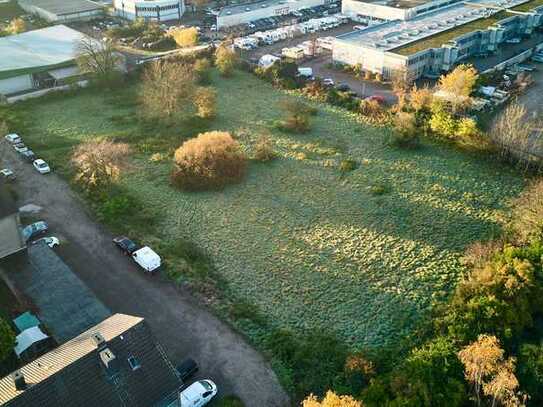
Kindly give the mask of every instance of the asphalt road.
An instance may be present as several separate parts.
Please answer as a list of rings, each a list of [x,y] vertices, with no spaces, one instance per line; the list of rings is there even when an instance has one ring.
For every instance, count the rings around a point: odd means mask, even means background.
[[[16,188],[19,206],[31,203],[44,207],[40,217],[49,223],[51,234],[61,238],[61,244],[57,251],[74,272],[113,313],[125,313],[144,317],[157,338],[164,346],[174,365],[189,355],[200,364],[200,377],[209,377],[218,384],[220,394],[237,394],[247,406],[262,407],[287,406],[289,399],[279,384],[267,361],[238,334],[212,314],[189,293],[176,287],[164,278],[145,274],[128,258],[122,255],[112,243],[112,235],[100,225],[93,220],[76,194],[72,192],[68,184],[54,173],[43,175],[36,172],[31,164],[23,162],[3,138],[0,142],[0,167],[10,167],[17,175]]]

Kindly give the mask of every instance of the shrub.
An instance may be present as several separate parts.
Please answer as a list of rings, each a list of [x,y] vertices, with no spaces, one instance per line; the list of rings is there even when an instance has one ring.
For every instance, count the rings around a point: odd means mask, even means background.
[[[292,372],[294,387],[295,397],[301,399],[310,393],[323,394],[341,380],[343,370],[348,353],[346,345],[333,336],[327,335],[320,332],[308,332],[304,335],[297,336],[286,330],[277,330],[268,337],[266,347]]]
[[[227,77],[231,75],[233,71],[237,64],[238,60],[236,53],[230,48],[225,45],[222,45],[217,48],[215,55],[215,64],[221,75]]]
[[[228,132],[213,131],[198,135],[197,137],[187,141],[175,151],[174,159],[175,165],[172,174],[172,182],[178,187],[191,190],[222,187],[227,184],[237,182],[243,177],[246,167],[246,158],[238,142],[234,140]]]
[[[187,47],[191,47],[197,45],[198,41],[198,31],[194,26],[189,28],[180,28],[176,29],[170,34],[175,41],[178,46],[182,48]]]
[[[360,101],[360,113],[366,116],[375,117],[379,116],[383,114],[383,108],[380,103],[376,100],[372,99],[365,99]]]
[[[392,137],[391,144],[398,147],[409,148],[413,148],[418,146],[419,139],[418,134],[418,129],[416,125],[416,119],[414,113],[398,112],[394,117],[394,125],[395,131]]]
[[[431,130],[436,134],[448,138],[454,138],[457,132],[458,124],[454,116],[446,110],[444,105],[441,103],[433,103],[432,108],[431,106],[432,114],[429,123]]]
[[[342,173],[344,173],[349,172],[354,170],[358,167],[358,163],[354,160],[350,159],[345,159],[340,162],[340,166],[339,168]]]
[[[388,185],[384,184],[375,184],[370,186],[370,193],[375,196],[383,195],[389,192],[390,192],[390,188]]]
[[[0,361],[3,361],[9,357],[12,353],[14,347],[16,343],[16,339],[15,334],[11,328],[8,322],[2,318],[0,318]]]
[[[364,79],[368,81],[371,80],[372,80],[373,76],[371,71],[365,71],[364,74]]]
[[[273,143],[270,137],[264,135],[260,136],[255,145],[255,151],[254,156],[255,160],[262,161],[269,161],[275,158],[276,154],[273,148]]]
[[[311,126],[309,116],[316,113],[315,109],[312,108],[306,104],[298,100],[287,100],[282,103],[282,107],[286,114],[286,119],[282,122],[281,127],[286,130],[298,133],[308,132]]]
[[[203,85],[208,84],[212,81],[210,76],[211,72],[211,62],[206,58],[200,58],[195,61],[193,66],[194,72],[196,79],[199,83]]]
[[[479,136],[479,130],[476,123],[474,119],[468,118],[463,118],[458,121],[458,125],[457,134],[460,138],[468,139]]]
[[[216,103],[217,95],[216,91],[208,87],[201,87],[196,90],[194,97],[194,103],[197,109],[197,116],[203,119],[210,119],[216,116]]]

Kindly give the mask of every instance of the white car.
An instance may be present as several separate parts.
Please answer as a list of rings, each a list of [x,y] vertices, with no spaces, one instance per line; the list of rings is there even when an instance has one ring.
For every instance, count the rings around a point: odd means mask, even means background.
[[[16,152],[21,153],[25,152],[29,150],[23,143],[18,143],[13,146]]]
[[[217,394],[217,386],[210,379],[206,379],[195,382],[185,389],[179,393],[179,397],[181,406],[186,407],[200,407],[205,405],[209,403],[213,397]]]
[[[330,78],[324,78],[322,82],[324,86],[334,86],[335,84],[334,80]]]
[[[49,165],[42,159],[36,159],[33,163],[34,168],[39,172],[42,174],[46,174],[50,172],[51,171]]]
[[[11,181],[15,180],[16,177],[14,173],[11,169],[5,168],[1,170],[0,169],[0,174],[4,180],[5,179],[7,181]]]
[[[8,142],[12,144],[21,143],[22,141],[22,140],[18,134],[12,133],[13,134],[8,134],[4,137]]]
[[[51,249],[52,248],[59,246],[60,242],[58,238],[53,236],[49,237],[44,237],[32,242],[32,244],[37,244],[43,242],[48,245]]]

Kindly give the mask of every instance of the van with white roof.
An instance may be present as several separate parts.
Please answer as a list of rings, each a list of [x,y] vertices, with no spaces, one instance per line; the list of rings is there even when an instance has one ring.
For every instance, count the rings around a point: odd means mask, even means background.
[[[210,379],[206,379],[195,382],[185,389],[179,393],[179,397],[180,407],[201,407],[207,405],[217,393],[217,386]]]
[[[134,261],[147,272],[153,272],[157,270],[161,265],[161,259],[159,255],[147,246],[145,246],[135,251],[131,255]]]

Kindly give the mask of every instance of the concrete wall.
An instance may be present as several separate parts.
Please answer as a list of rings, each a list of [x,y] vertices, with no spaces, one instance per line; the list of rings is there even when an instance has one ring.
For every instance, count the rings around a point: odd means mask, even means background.
[[[142,18],[146,20],[159,21],[167,21],[178,20],[184,13],[185,9],[184,0],[157,0],[153,1],[139,0],[114,0],[113,3],[116,15],[133,21],[137,18]]]
[[[229,15],[221,13],[221,15],[217,16],[217,25],[219,29],[221,28],[233,26],[241,24],[245,24],[258,19],[271,17],[279,15],[284,15],[303,8],[313,7],[329,3],[325,0],[299,0],[291,2],[288,1],[282,4],[272,4],[265,8],[260,7],[261,2],[258,6],[253,6],[250,2],[245,6],[251,8],[251,11],[243,12]]]
[[[5,95],[13,93],[21,92],[27,90],[32,89],[33,85],[31,75],[27,74],[28,75],[23,75],[5,79],[0,79],[0,93]]]
[[[363,70],[381,74],[385,77],[389,77],[393,71],[405,69],[408,58],[403,56],[361,46],[337,39],[334,41],[332,57],[334,61],[350,65],[360,65]]]

